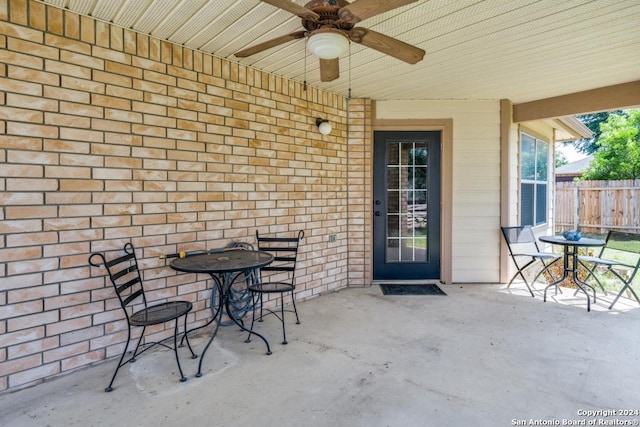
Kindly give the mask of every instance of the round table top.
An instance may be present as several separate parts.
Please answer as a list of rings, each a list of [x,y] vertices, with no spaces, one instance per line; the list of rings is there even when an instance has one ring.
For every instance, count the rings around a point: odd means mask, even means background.
[[[539,237],[540,241],[547,243],[562,245],[567,246],[577,246],[592,247],[603,246],[607,243],[605,241],[600,239],[586,238],[582,238],[576,241],[566,239],[562,236],[558,235],[552,236],[543,236]]]
[[[263,251],[243,250],[233,250],[229,251],[209,254],[194,255],[176,259],[171,262],[170,266],[174,269],[178,271],[198,273],[223,273],[254,269],[268,264],[272,262],[274,258],[272,254]]]

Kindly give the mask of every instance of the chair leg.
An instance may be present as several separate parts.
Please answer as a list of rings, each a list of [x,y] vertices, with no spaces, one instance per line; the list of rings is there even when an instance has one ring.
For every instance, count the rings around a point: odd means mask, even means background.
[[[579,260],[578,265],[578,266],[582,266],[587,272],[587,274],[583,282],[587,282],[590,277],[593,277],[596,282],[605,295],[607,295],[607,293],[601,282],[598,278],[594,273],[597,267],[597,265],[593,265],[593,267],[589,268],[586,264],[580,261]]]
[[[532,290],[522,272],[522,270],[519,270],[511,279],[507,287],[508,289],[512,283],[518,275],[520,275],[524,282],[532,297],[536,297],[535,296]]]
[[[627,288],[632,294],[638,303],[640,303],[640,299],[636,293],[632,288],[629,283],[625,283],[624,287],[623,287],[609,307],[609,310],[611,310],[615,304],[622,295]]]
[[[288,344],[288,342],[286,336],[285,320],[284,299],[284,293],[280,293],[281,299],[281,320],[283,332],[283,340],[282,344],[284,345]]]
[[[119,360],[118,364],[109,384],[107,388],[105,388],[105,392],[110,392],[114,390],[112,386],[119,370],[123,365],[131,361],[133,359],[129,359],[129,360],[123,364],[123,360],[127,352],[128,347],[131,339],[131,329],[129,326],[127,340],[122,354]],[[142,338],[143,334],[139,338],[136,348],[136,352],[139,345]]]
[[[178,333],[179,319],[177,318],[175,319],[174,340],[174,347],[173,347],[176,359],[176,360],[180,374],[180,381],[183,382],[187,381],[187,379],[184,375],[181,366],[178,353],[178,344],[177,339]]]
[[[251,340],[251,336],[253,333],[254,326],[256,319],[256,305],[261,299],[262,295],[260,294],[254,293],[252,297],[252,303],[254,308],[252,311],[252,317],[251,326],[247,337],[245,341],[248,344]]]
[[[535,262],[535,259],[532,259],[521,268],[518,265],[514,260],[515,265],[518,270],[511,279],[508,285],[507,284],[507,288],[509,288],[517,276],[520,275],[524,282],[532,297],[536,297],[535,296],[523,273],[524,270],[528,267]]]
[[[187,345],[192,355],[191,357],[192,359],[196,359],[198,357],[194,352],[191,346],[188,338],[187,329],[187,314],[185,314],[184,319],[184,333],[182,338],[180,342],[180,347],[183,347],[183,343],[186,339]]]
[[[293,290],[291,293],[292,298],[292,302],[296,319],[296,324],[301,324],[300,320],[299,319],[296,305],[295,300],[295,293]]]
[[[635,298],[638,303],[640,303],[638,296],[630,285],[633,278],[633,276],[628,280],[630,281],[625,281],[623,277],[619,274],[612,268],[609,268],[609,271],[617,277],[624,285],[609,307],[610,310],[622,295],[626,289],[629,289],[632,294]]]

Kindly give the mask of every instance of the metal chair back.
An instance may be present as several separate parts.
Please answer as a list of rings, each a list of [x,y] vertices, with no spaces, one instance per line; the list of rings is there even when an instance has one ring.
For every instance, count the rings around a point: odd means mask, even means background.
[[[135,361],[137,356],[156,345],[160,345],[173,350],[182,382],[186,381],[180,363],[177,349],[178,319],[184,317],[185,338],[193,359],[197,357],[191,347],[186,332],[187,314],[192,308],[192,303],[188,301],[169,301],[152,305],[148,304],[134,248],[131,243],[126,243],[123,249],[125,254],[108,261],[102,252],[95,252],[90,255],[88,261],[91,266],[97,267],[104,266],[108,272],[109,278],[114,288],[127,322],[127,339],[119,362],[108,386],[105,391],[110,392],[119,369],[126,364]],[[162,324],[174,320],[173,341],[173,348],[161,341],[142,344],[147,326]],[[131,327],[143,327],[131,356],[125,360],[132,334]]]
[[[517,270],[509,282],[508,286],[509,288],[517,276],[521,277],[529,291],[532,297],[534,297],[533,291],[529,283],[524,274],[525,269],[537,262],[541,263],[542,268],[535,276],[532,281],[532,285],[543,274],[550,275],[549,268],[562,257],[560,255],[548,252],[542,252],[538,246],[537,239],[530,226],[512,226],[510,227],[501,227],[501,230],[507,244],[508,250],[512,260]]]

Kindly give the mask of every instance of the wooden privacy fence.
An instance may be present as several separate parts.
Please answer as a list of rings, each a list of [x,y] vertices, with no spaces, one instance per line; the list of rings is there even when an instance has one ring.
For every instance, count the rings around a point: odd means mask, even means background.
[[[604,233],[608,230],[635,232],[640,232],[640,180],[601,181],[556,182],[555,201],[555,232],[572,229],[578,229],[584,233]]]

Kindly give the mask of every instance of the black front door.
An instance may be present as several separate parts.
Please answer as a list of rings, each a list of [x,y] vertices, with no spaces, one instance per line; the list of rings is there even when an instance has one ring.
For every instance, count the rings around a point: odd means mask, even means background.
[[[375,131],[374,136],[374,199],[373,280],[431,280],[440,278],[440,195],[441,135],[439,131]]]

